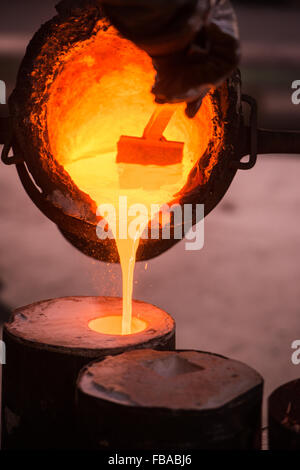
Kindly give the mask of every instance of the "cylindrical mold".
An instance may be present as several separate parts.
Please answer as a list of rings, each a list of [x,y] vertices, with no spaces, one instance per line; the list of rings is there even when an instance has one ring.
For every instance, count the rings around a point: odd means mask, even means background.
[[[149,350],[127,352],[116,357],[108,357],[102,362],[96,362],[85,367],[80,373],[77,385],[78,428],[80,433],[81,446],[86,449],[161,450],[185,451],[194,449],[213,450],[232,449],[236,450],[261,449],[261,416],[263,380],[257,372],[242,363],[213,354],[194,351],[161,352]]]
[[[175,349],[175,323],[167,313],[149,304],[137,301],[133,301],[133,315],[147,324],[145,330],[135,334],[123,336],[97,333],[89,328],[89,322],[93,319],[111,315],[120,315],[122,311],[122,299],[107,297],[70,297],[39,302],[16,310],[10,322],[5,325],[3,338],[6,344],[7,363],[3,368],[2,445],[3,449],[67,449],[76,447],[76,429],[74,423],[74,400],[76,379],[81,368],[93,360],[102,359],[107,355],[115,355],[132,349],[149,348],[164,350]]]
[[[270,396],[268,402],[268,416],[269,428],[268,432],[269,440],[269,450],[300,450],[300,378],[283,385],[275,390]]]

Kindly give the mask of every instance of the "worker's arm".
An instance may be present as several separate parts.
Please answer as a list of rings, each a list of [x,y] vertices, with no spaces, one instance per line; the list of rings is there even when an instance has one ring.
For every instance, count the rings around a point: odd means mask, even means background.
[[[77,7],[84,8],[90,4],[98,4],[104,13],[123,36],[129,39],[150,55],[157,73],[154,85],[152,90],[158,103],[187,102],[187,116],[193,117],[201,105],[202,98],[212,86],[217,86],[229,76],[239,62],[239,43],[237,21],[229,0],[62,0],[56,7],[61,14],[66,13]]]
[[[158,103],[187,101],[187,113],[189,117],[193,117],[200,107],[202,98],[212,86],[218,85],[227,78],[238,64],[239,60],[239,43],[237,21],[229,0],[100,0],[109,19],[124,36],[131,40],[150,55],[157,73],[156,80],[152,90]]]

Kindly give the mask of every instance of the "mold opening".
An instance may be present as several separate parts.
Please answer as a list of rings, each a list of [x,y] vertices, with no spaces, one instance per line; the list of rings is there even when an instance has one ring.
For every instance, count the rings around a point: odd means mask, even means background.
[[[119,315],[112,315],[110,316],[106,316],[97,318],[92,320],[88,323],[88,327],[93,331],[99,333],[107,335],[118,335],[116,336],[123,335],[124,337],[122,330],[122,326],[123,316]],[[133,315],[131,323],[131,334],[136,334],[145,331],[148,325],[147,322],[134,316]]]

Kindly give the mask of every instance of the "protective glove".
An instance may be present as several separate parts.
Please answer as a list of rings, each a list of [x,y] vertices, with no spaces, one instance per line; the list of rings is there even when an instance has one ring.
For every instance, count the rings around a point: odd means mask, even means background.
[[[239,37],[236,17],[229,0],[99,0],[102,4],[106,15],[123,36],[129,39],[150,55],[157,73],[155,83],[152,90],[158,103],[173,103],[187,101],[186,113],[189,117],[193,117],[199,109],[203,98],[212,86],[218,86],[231,74],[238,64],[239,60]]]
[[[238,65],[240,56],[239,49],[239,37],[236,17],[229,0],[62,0],[56,7],[60,14],[67,14],[77,9],[87,8],[89,5],[98,6],[125,38],[129,39],[151,56],[157,74],[152,91],[157,103],[166,103],[187,102],[186,114],[191,118],[198,112],[203,98],[211,87],[220,85],[232,72]]]

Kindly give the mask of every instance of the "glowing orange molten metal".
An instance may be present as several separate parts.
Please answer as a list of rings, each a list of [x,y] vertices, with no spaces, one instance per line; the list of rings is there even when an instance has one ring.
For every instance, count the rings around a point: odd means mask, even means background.
[[[123,331],[123,316],[111,316],[101,317],[90,321],[88,326],[92,330],[103,334],[116,335],[120,335],[124,334]],[[147,328],[147,323],[143,320],[133,316],[131,323],[131,329],[129,334],[135,334],[143,331]]]
[[[90,39],[77,45],[64,57],[62,66],[50,89],[47,111],[48,134],[52,153],[59,163],[63,166],[80,190],[88,194],[97,204],[113,204],[117,211],[116,225],[107,215],[106,219],[114,233],[120,258],[123,278],[123,311],[122,334],[130,334],[132,326],[132,294],[134,269],[136,253],[144,226],[136,227],[135,238],[120,239],[118,231],[119,214],[118,209],[120,196],[127,196],[128,207],[137,203],[145,205],[151,218],[150,205],[155,204],[160,205],[176,201],[176,195],[184,186],[190,172],[206,149],[213,134],[213,107],[209,98],[205,98],[201,110],[193,120],[188,119],[184,112],[184,105],[172,105],[175,112],[164,134],[165,139],[184,143],[183,163],[166,166],[129,164],[130,172],[125,164],[120,165],[116,163],[117,145],[121,135],[142,137],[145,127],[157,105],[151,92],[155,74],[150,58],[130,42],[120,37],[113,28],[109,27],[107,31],[101,29]],[[120,332],[120,325],[110,325],[111,332]],[[206,170],[208,178],[214,162]],[[100,325],[107,331],[107,324]]]

